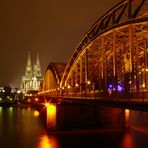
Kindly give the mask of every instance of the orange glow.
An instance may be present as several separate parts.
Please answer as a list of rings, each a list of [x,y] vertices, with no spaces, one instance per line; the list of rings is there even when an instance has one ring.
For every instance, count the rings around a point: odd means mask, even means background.
[[[134,148],[135,147],[134,144],[133,138],[130,133],[127,133],[123,139],[122,143],[121,148]]]
[[[52,129],[56,128],[56,106],[51,104],[48,104],[47,109],[47,127],[50,128],[54,128]]]
[[[48,103],[45,103],[45,106],[48,107]]]
[[[126,126],[129,126],[129,122],[130,120],[129,117],[130,119],[129,109],[125,109],[125,120]]]
[[[38,100],[38,98],[35,98],[36,103]]]
[[[31,102],[31,99],[26,100],[29,102]]]
[[[39,112],[38,111],[34,111],[33,115],[36,117],[40,116],[39,115]]]
[[[51,114],[55,114],[56,112],[56,106],[54,105],[48,104],[47,107],[47,113],[51,115]]]
[[[42,135],[44,136],[40,137],[39,142],[37,148],[58,148],[58,144],[57,140],[53,137],[49,137],[46,135]]]

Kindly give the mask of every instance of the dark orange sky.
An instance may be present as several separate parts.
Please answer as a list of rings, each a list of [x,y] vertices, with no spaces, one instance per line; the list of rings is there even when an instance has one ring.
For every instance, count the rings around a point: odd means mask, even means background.
[[[22,76],[25,72],[25,68],[27,59],[28,51],[30,51],[33,59],[35,59],[38,50],[40,55],[40,60],[42,68],[42,72],[44,73],[47,66],[50,62],[67,62],[82,36],[84,35],[99,17],[105,13],[108,9],[112,8],[115,4],[122,0],[51,0],[5,0],[3,1],[1,0],[0,5],[0,85],[7,85],[11,84],[19,86],[20,81]]]

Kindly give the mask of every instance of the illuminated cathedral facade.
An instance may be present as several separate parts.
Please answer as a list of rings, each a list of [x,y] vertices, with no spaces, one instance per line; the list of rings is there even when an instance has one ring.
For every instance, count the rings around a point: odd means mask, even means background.
[[[22,77],[21,82],[21,91],[24,93],[28,93],[30,91],[38,91],[38,90],[40,86],[40,84],[43,80],[43,79],[41,71],[41,67],[39,58],[39,54],[37,54],[37,57],[34,65],[32,65],[30,54],[29,52],[28,57],[26,67],[25,75]]]

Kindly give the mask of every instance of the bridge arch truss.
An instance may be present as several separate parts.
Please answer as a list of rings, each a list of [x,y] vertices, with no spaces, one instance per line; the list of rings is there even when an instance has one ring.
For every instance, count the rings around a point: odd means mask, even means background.
[[[65,93],[80,93],[78,94],[87,93],[118,93],[123,91],[126,92],[148,92],[148,4],[147,0],[124,0],[118,4],[110,10],[102,17],[97,21],[81,40],[79,44],[72,55],[66,67],[60,83],[60,88],[65,89]]]

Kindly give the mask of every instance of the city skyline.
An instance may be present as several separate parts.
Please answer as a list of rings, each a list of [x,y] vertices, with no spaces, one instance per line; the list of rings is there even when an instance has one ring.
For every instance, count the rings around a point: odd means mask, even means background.
[[[78,1],[78,0],[70,2],[69,1],[59,2],[54,1],[50,2],[45,0],[41,2],[33,1],[3,1],[1,5],[0,16],[1,23],[0,26],[0,42],[1,58],[0,56],[1,70],[0,76],[1,78],[0,85],[7,85],[11,84],[17,87],[19,87],[21,76],[25,73],[24,69],[26,64],[27,54],[29,50],[34,60],[36,55],[37,50],[40,54],[40,58],[42,70],[43,74],[44,74],[47,67],[50,62],[67,62],[70,58],[73,51],[82,37],[89,29],[106,11],[114,6],[120,0],[115,0],[111,1],[107,0],[101,1],[96,0]]]

